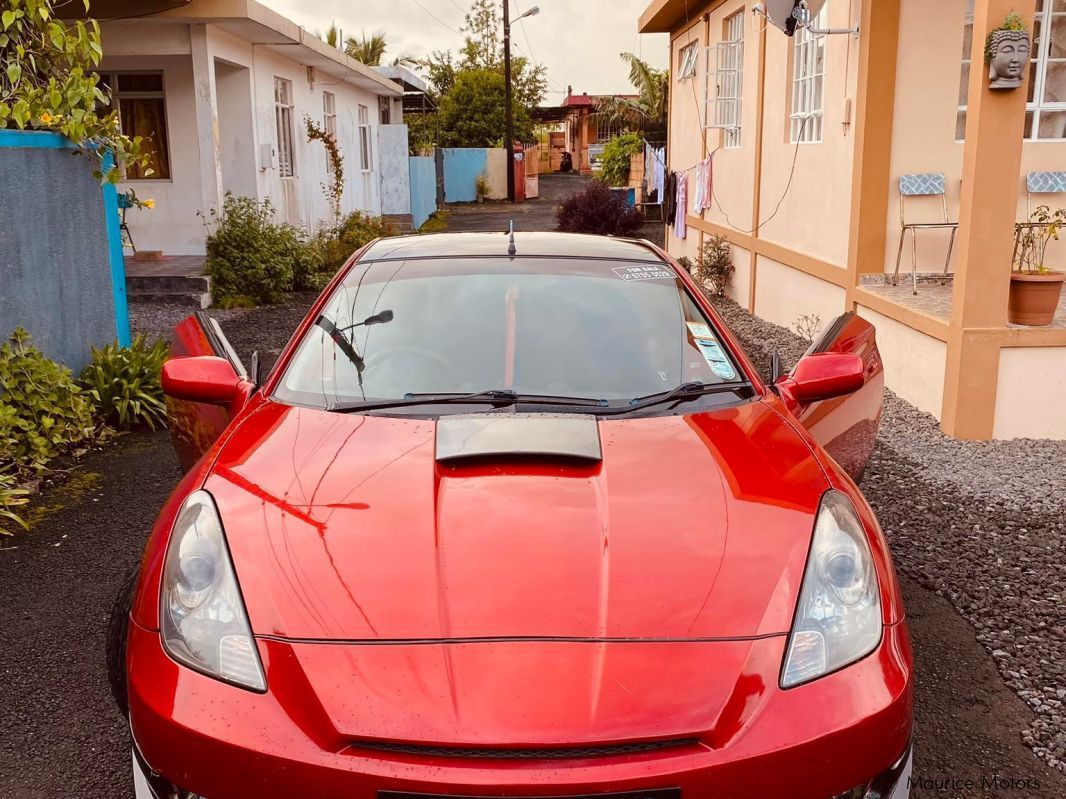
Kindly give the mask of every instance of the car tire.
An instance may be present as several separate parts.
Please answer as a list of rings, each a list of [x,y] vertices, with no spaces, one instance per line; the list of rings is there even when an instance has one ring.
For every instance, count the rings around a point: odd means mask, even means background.
[[[109,619],[106,644],[106,660],[110,689],[117,706],[124,717],[128,715],[128,696],[126,666],[127,639],[133,598],[140,569],[139,564],[124,577],[116,596]]]

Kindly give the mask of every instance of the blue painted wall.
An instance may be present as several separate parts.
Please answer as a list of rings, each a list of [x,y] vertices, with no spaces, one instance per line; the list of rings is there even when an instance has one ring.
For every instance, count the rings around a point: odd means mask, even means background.
[[[488,148],[443,148],[445,202],[476,202],[476,179],[479,174],[488,171]]]
[[[436,209],[436,171],[433,157],[410,157],[410,181],[412,222],[414,230],[418,230]]]
[[[93,173],[95,159],[71,156],[73,145],[55,133],[0,130],[0,338],[6,338],[16,326],[27,329],[42,352],[79,372],[90,358],[90,346],[101,346],[117,338],[122,344],[129,344],[129,324],[125,290],[125,273],[118,222],[117,195],[114,186],[102,187]]]

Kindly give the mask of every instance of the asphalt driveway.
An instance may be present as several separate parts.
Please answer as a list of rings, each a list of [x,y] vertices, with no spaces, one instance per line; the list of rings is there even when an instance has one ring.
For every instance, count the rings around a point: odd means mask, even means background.
[[[131,797],[128,731],[110,699],[104,667],[104,640],[111,600],[124,574],[139,560],[153,517],[180,476],[166,433],[131,433],[86,459],[56,487],[44,491],[31,506],[32,531],[0,542],[0,677],[4,685],[0,716],[0,797],[16,799]],[[973,452],[936,438],[894,400],[890,403],[880,444],[865,487],[896,549],[917,661],[915,777],[925,781],[912,792],[913,797],[1056,799],[1066,796],[1066,776],[1022,743],[1042,719],[1018,695],[1025,690],[992,655],[1004,625],[1026,624],[1013,619],[1038,612],[1037,595],[1061,596],[1066,589],[1061,573],[1029,563],[1018,579],[1034,584],[1018,586],[1014,563],[988,558],[990,542],[977,536],[948,536],[945,513],[966,512],[966,524],[998,529],[1008,512],[1001,505],[967,496],[964,483],[945,482],[941,472],[973,473]],[[306,295],[281,306],[221,314],[222,326],[243,358],[256,347],[272,360],[311,301]],[[754,355],[762,360],[769,346],[797,345],[787,332],[750,318],[734,306],[727,308],[731,323]],[[182,312],[165,308],[141,308],[133,322],[138,330],[163,332]],[[1049,675],[1051,693],[1063,687],[1051,669],[1035,662],[1056,651],[1052,624],[1043,643],[1033,627],[1034,673]],[[1013,583],[1014,610],[986,619],[998,584]],[[1009,780],[1013,788],[991,787],[992,779]],[[972,562],[983,562],[984,577],[973,574]],[[910,452],[901,428],[914,436]],[[956,588],[967,581],[974,585],[968,594]],[[922,467],[932,459],[939,464],[937,471]]]

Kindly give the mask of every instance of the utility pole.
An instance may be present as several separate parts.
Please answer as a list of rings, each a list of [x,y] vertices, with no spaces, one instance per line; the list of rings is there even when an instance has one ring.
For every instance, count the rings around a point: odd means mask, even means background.
[[[508,201],[513,203],[515,199],[514,152],[514,130],[512,100],[511,45],[510,14],[509,10],[510,0],[503,0],[504,62],[505,92],[505,127],[504,146],[506,151],[507,167],[507,191]]]

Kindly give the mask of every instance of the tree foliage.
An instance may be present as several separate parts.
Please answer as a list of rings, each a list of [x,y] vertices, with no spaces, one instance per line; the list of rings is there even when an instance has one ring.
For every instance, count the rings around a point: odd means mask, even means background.
[[[669,71],[654,69],[632,53],[623,52],[619,56],[630,65],[630,81],[639,93],[636,98],[603,97],[597,100],[595,104],[597,115],[614,127],[638,131],[645,134],[665,132],[667,124],[669,89]]]
[[[358,39],[349,36],[345,42],[345,51],[347,55],[368,66],[381,66],[387,49],[386,35],[382,32],[375,32],[368,38],[364,31]]]
[[[612,138],[605,145],[599,161],[600,169],[598,178],[608,186],[624,186],[628,181],[630,173],[631,157],[643,151],[644,143],[640,135],[630,132]]]
[[[505,134],[504,99],[504,57],[501,21],[494,0],[473,0],[463,28],[465,42],[458,52],[436,51],[418,63],[425,73],[439,107],[439,118],[427,121],[423,126],[426,133],[439,130],[437,145],[444,146],[500,146]],[[532,64],[526,57],[516,56],[512,58],[512,96],[516,140],[533,139],[532,109],[542,101],[546,90],[546,71],[543,66]]]
[[[130,138],[121,134],[118,111],[102,112],[101,108],[110,105],[108,95],[99,85],[100,77],[95,71],[102,57],[99,25],[95,20],[67,23],[54,17],[54,8],[62,3],[57,0],[4,0],[0,21],[0,128],[51,130],[62,134],[104,163],[109,152],[115,161],[97,172],[99,176],[117,183],[127,165],[138,164],[146,176],[151,173],[141,137]],[[89,11],[88,0],[79,0]]]

